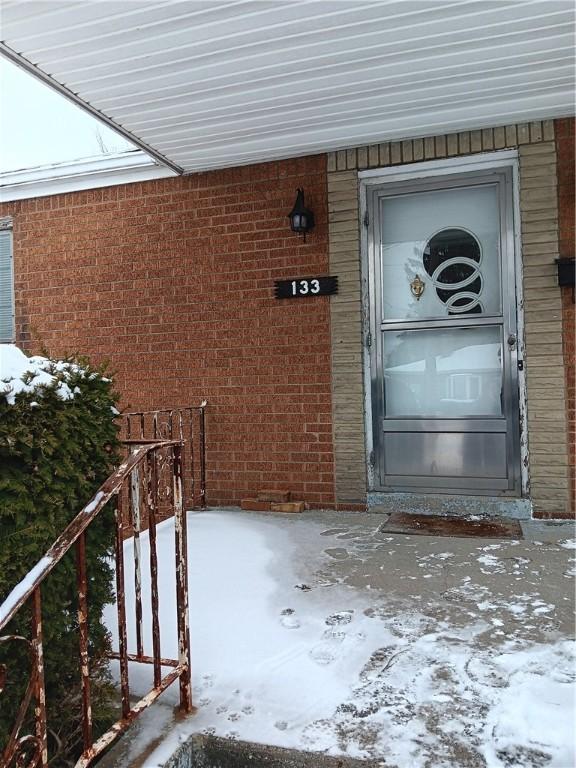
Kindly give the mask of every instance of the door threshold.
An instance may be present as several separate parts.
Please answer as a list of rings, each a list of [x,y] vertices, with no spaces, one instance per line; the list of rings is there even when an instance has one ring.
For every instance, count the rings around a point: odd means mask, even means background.
[[[390,534],[440,536],[450,537],[511,539],[520,540],[524,538],[520,522],[516,519],[491,517],[474,515],[467,518],[458,517],[453,515],[449,516],[396,513],[391,514],[387,521],[379,529],[379,533]]]
[[[520,520],[527,520],[532,518],[532,504],[529,499],[486,496],[477,496],[449,494],[395,493],[368,492],[368,512],[398,513],[458,517],[469,519],[471,515],[489,518],[510,518]]]

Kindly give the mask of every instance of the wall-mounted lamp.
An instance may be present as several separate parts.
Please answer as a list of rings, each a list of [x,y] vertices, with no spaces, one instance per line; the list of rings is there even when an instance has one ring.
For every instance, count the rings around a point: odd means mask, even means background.
[[[558,275],[558,285],[561,287],[572,287],[572,299],[574,304],[575,292],[575,259],[573,258],[561,258],[556,260]]]
[[[314,216],[313,212],[305,207],[304,200],[304,192],[302,188],[298,188],[296,200],[292,210],[288,216],[290,221],[291,231],[303,234],[305,242],[306,233],[314,227]]]

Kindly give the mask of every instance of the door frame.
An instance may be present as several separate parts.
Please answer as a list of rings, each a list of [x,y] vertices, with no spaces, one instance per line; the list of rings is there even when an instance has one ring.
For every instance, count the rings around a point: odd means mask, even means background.
[[[513,264],[514,274],[510,282],[510,289],[514,288],[516,301],[510,296],[507,312],[516,314],[517,344],[516,352],[518,359],[524,359],[524,329],[522,283],[522,265],[520,231],[520,216],[517,150],[505,150],[443,160],[429,161],[385,168],[379,168],[359,172],[360,225],[361,237],[361,276],[362,292],[364,395],[365,401],[365,430],[367,465],[368,491],[397,493],[397,487],[383,488],[379,485],[379,471],[375,455],[374,436],[374,412],[372,378],[373,357],[372,346],[377,332],[370,290],[373,280],[370,252],[371,223],[368,218],[368,194],[371,188],[378,186],[396,185],[401,182],[422,183],[423,190],[427,179],[431,185],[434,178],[445,183],[490,174],[498,170],[509,169],[511,189],[507,189],[507,197],[511,204],[506,206],[504,233],[507,251],[514,254],[508,265],[509,269]],[[526,378],[524,369],[518,371],[518,399],[520,435],[513,438],[519,441],[519,465],[513,472],[520,481],[520,490],[523,497],[529,494],[528,450],[526,424]],[[495,491],[479,489],[467,492],[476,495],[518,496],[518,490]],[[424,492],[442,494],[463,492],[458,489],[429,489]],[[417,493],[425,489],[415,487],[409,491]]]

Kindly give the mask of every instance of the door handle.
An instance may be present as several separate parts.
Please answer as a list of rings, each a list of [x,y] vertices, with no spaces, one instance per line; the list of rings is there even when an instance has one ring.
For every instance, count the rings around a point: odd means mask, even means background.
[[[510,334],[508,337],[507,342],[510,349],[512,349],[516,346],[517,340],[517,338],[515,334]]]

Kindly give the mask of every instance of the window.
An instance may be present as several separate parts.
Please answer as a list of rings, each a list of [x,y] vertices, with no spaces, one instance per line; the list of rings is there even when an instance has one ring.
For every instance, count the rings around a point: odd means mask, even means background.
[[[0,220],[0,343],[11,342],[15,341],[14,304],[14,280],[12,246],[12,230]]]

